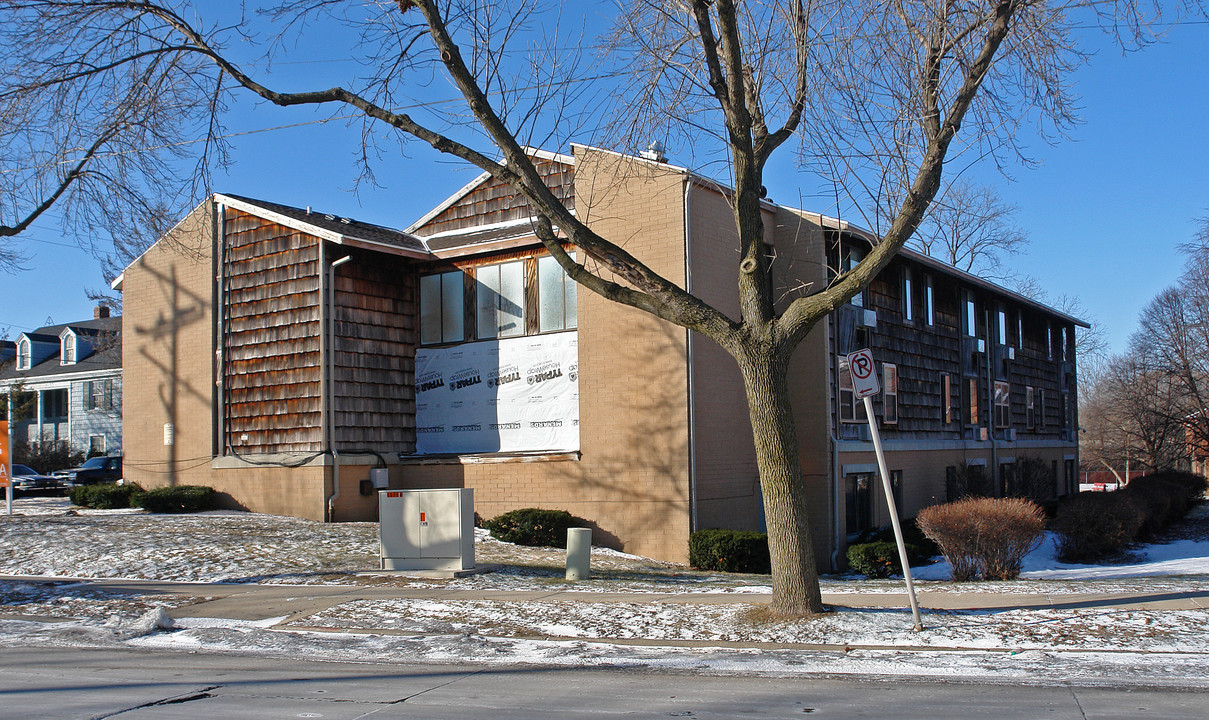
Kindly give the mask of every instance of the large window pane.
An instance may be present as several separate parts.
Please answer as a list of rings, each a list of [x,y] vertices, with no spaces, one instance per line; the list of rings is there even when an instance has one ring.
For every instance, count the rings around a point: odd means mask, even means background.
[[[459,271],[441,274],[442,282],[442,296],[441,300],[442,314],[441,326],[442,330],[442,342],[456,342],[464,339],[464,297],[463,274]]]
[[[568,277],[553,257],[548,255],[538,258],[539,308],[539,331],[544,332],[572,328],[576,327],[576,283]]]
[[[442,337],[441,304],[441,275],[428,275],[420,277],[420,307],[421,343],[426,344],[440,343]]]
[[[477,288],[478,338],[504,337],[524,334],[524,279],[523,260],[504,264],[481,267],[477,272],[478,284]]]
[[[498,337],[498,324],[497,313],[500,284],[499,266],[487,266],[479,268],[476,272],[477,283],[476,290],[477,322],[477,337],[481,339]]]
[[[464,325],[463,276],[462,271],[453,271],[444,273],[420,277],[420,300],[421,344],[433,344],[447,342],[457,342],[464,339]]]
[[[498,333],[500,337],[520,335],[525,333],[524,312],[524,277],[523,262],[518,261],[503,264],[499,266],[500,276],[498,327]]]

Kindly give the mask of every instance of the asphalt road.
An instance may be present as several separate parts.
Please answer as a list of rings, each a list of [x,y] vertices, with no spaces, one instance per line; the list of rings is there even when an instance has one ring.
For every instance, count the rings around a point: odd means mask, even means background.
[[[0,718],[7,720],[120,718],[124,720],[195,718],[210,720],[321,718],[337,720],[405,718],[491,720],[566,718],[783,718],[933,720],[940,718],[1052,718],[1056,720],[1166,718],[1203,720],[1209,716],[1209,692],[1145,689],[1044,687],[886,682],[853,680],[691,676],[629,670],[338,663],[228,655],[172,653],[98,649],[17,647],[0,650]]]

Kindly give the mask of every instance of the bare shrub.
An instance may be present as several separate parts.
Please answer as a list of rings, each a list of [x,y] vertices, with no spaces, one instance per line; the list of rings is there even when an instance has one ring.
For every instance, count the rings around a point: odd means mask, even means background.
[[[929,507],[920,512],[917,523],[926,536],[935,542],[953,569],[953,578],[957,581],[984,579],[1005,580],[1018,578],[1024,558],[1038,543],[1044,529],[1044,514],[1036,504],[1024,499],[968,498],[951,503]]]

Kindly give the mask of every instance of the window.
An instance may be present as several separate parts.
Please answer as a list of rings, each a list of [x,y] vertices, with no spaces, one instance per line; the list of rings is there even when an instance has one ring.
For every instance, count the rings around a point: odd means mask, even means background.
[[[864,255],[864,251],[859,247],[846,246],[843,250],[843,259],[841,267],[842,272],[846,273],[850,271],[860,263]],[[850,299],[849,303],[858,307],[863,307],[864,291],[862,290]]]
[[[838,379],[838,404],[839,418],[841,422],[856,422],[855,407],[856,403],[854,390],[850,373],[848,369],[846,359],[840,358],[837,371]]]
[[[892,470],[890,473],[891,486],[896,509],[900,520],[904,518],[905,514],[903,502],[902,489],[902,480],[903,470]]]
[[[1000,306],[997,312],[997,324],[998,344],[1005,347],[1008,343],[1007,332],[1007,314],[1004,308]]]
[[[968,425],[979,425],[979,417],[978,396],[979,392],[977,379],[970,379],[968,382],[967,398],[968,416]]]
[[[101,435],[91,435],[89,438],[89,447],[88,456],[101,456],[105,454],[105,436]]]
[[[66,365],[75,364],[77,354],[76,347],[76,338],[73,333],[68,332],[62,337],[61,350],[61,364]]]
[[[464,274],[459,270],[420,277],[420,300],[421,344],[435,344],[461,341],[465,339],[464,326]]]
[[[576,282],[568,277],[553,256],[547,255],[537,259],[538,279],[538,306],[539,331],[544,332],[574,328],[577,324]]]
[[[1060,355],[1060,361],[1065,362],[1068,360],[1068,333],[1067,329],[1064,325],[1061,329],[1060,338],[1060,347],[1059,351]]]
[[[87,384],[87,396],[85,400],[87,409],[90,410],[108,410],[112,409],[112,394],[113,380],[108,380],[92,381]]]
[[[912,322],[914,318],[913,315],[913,294],[912,277],[910,268],[903,267],[902,272],[902,308],[903,320],[906,322]]]
[[[1016,338],[1015,347],[1019,349],[1023,349],[1023,340],[1024,336],[1023,329],[1023,312],[1018,310],[1016,314]]]
[[[18,341],[17,346],[17,370],[29,370],[31,366],[31,342],[27,339],[23,338]]]
[[[1000,428],[1007,428],[1011,426],[1010,407],[1010,384],[1006,382],[994,382],[995,427]]]
[[[942,373],[941,378],[941,405],[943,416],[943,423],[948,424],[953,422],[954,415],[951,398],[952,398],[951,377],[948,373]]]
[[[925,276],[925,320],[927,325],[931,326],[935,324],[934,306],[934,290],[932,276]]]
[[[1035,399],[1035,389],[1027,385],[1025,389],[1026,411],[1026,428],[1029,430],[1034,430],[1036,426],[1036,417],[1034,401]]]
[[[1054,358],[1053,333],[1052,325],[1047,325],[1046,332],[1047,358],[1051,360]]]
[[[887,424],[896,424],[898,420],[898,404],[897,400],[898,390],[898,378],[896,365],[890,364],[883,364],[883,422]]]
[[[975,300],[972,292],[966,291],[965,294],[964,306],[965,334],[969,337],[977,337],[976,309]]]
[[[68,417],[68,392],[65,388],[55,390],[45,390],[41,392],[42,414],[42,419],[59,419]]]
[[[846,531],[849,536],[858,534],[872,528],[873,491],[873,473],[855,473],[847,476],[845,497],[846,503]]]
[[[1036,392],[1037,396],[1036,425],[1038,431],[1044,430],[1046,421],[1045,416],[1045,390],[1039,388]]]
[[[481,267],[476,270],[477,338],[484,339],[521,335],[525,333],[524,261],[514,261],[495,265]]]

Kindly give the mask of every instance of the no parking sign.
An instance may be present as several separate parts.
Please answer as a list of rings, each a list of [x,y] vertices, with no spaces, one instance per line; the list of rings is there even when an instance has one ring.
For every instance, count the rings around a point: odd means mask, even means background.
[[[880,393],[880,387],[871,350],[866,348],[847,355],[846,359],[853,382],[853,386],[857,400]]]

